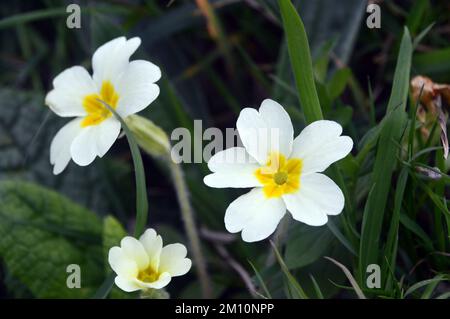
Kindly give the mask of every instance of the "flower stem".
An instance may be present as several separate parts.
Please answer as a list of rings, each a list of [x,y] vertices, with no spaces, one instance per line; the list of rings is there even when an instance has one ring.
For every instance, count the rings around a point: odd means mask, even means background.
[[[200,282],[203,296],[205,298],[211,298],[212,289],[211,289],[209,276],[207,270],[205,260],[201,248],[199,237],[195,223],[193,210],[190,204],[187,187],[181,166],[177,164],[169,157],[169,166],[176,191],[184,224],[185,230],[187,234],[191,250],[192,248],[194,262]]]
[[[133,134],[126,123],[122,118],[112,107],[102,100],[98,99],[119,121],[126,135],[129,144],[134,166],[135,171],[136,191],[136,222],[134,234],[136,238],[143,233],[147,222],[148,210],[148,203],[145,173],[143,164],[142,159],[139,148],[135,138]]]

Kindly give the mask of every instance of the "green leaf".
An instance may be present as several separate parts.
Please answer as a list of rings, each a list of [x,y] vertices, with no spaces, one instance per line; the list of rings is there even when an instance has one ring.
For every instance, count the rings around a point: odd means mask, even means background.
[[[28,287],[33,296],[40,298],[84,298],[90,296],[97,288],[105,277],[103,257],[101,244],[102,230],[102,224],[95,214],[53,191],[25,182],[2,181],[0,185],[0,227],[0,255],[9,273],[16,279]],[[69,264],[78,264],[81,269],[81,289],[69,289],[65,283],[69,274],[65,270]]]
[[[314,76],[307,35],[302,21],[295,8],[292,4],[290,0],[278,0],[279,4],[285,33],[286,35],[289,54],[292,68],[299,95],[299,98],[307,123],[322,119],[323,117],[321,108],[314,81]]]
[[[304,225],[296,224],[291,232],[289,239],[286,244],[285,261],[286,264],[289,269],[293,269],[302,267],[312,263],[324,255],[332,242],[334,238],[330,231],[325,227],[311,227]]]
[[[328,92],[330,96],[331,100],[333,100],[340,96],[344,90],[351,76],[351,70],[348,68],[343,68],[341,69],[340,69],[335,72],[327,85]]]
[[[379,137],[372,177],[372,187],[365,205],[361,232],[359,268],[360,282],[363,282],[362,277],[368,264],[379,263],[378,259],[381,246],[380,242],[383,218],[386,207],[389,191],[392,185],[391,182],[393,172],[397,163],[398,145],[402,135],[407,119],[405,109],[408,91],[412,52],[412,44],[408,30],[405,28],[401,44],[394,76],[393,86],[387,109],[387,113]]]

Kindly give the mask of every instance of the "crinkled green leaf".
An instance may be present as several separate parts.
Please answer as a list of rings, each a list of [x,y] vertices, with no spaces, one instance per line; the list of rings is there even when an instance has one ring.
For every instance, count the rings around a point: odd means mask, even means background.
[[[30,183],[7,181],[2,181],[0,185],[0,242],[0,257],[8,271],[14,278],[24,284],[36,298],[81,298],[91,296],[104,279],[104,267],[101,242],[102,238],[102,223],[94,213],[76,204],[57,193]],[[66,282],[69,275],[66,271],[69,264],[78,264],[81,269],[81,288],[68,288]]]

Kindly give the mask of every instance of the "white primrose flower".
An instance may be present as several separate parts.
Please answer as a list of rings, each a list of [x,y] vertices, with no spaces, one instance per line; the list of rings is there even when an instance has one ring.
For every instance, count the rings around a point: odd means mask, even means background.
[[[142,110],[157,98],[160,91],[155,82],[160,79],[161,73],[159,67],[150,62],[142,60],[129,61],[130,57],[137,49],[142,41],[137,37],[128,40],[124,37],[119,37],[104,44],[96,50],[92,58],[93,73],[92,77],[83,66],[74,66],[63,71],[53,81],[53,89],[46,95],[45,102],[59,117],[76,117],[61,128],[52,141],[50,149],[50,163],[54,165],[53,173],[58,174],[62,172],[72,158],[75,163],[81,166],[89,165],[97,156],[102,157],[111,147],[119,135],[121,128],[121,124],[105,106],[99,100],[106,102],[123,118]]]
[[[230,233],[242,232],[242,239],[247,242],[263,240],[272,234],[288,209],[294,219],[312,226],[324,225],[328,219],[327,215],[338,215],[344,207],[344,196],[339,187],[328,176],[318,173],[323,171],[334,162],[343,158],[352,150],[353,142],[349,136],[341,136],[342,126],[333,121],[322,120],[311,123],[294,140],[292,123],[289,116],[282,106],[273,100],[267,99],[262,102],[259,112],[252,108],[245,108],[241,111],[236,124],[238,132],[244,147],[233,147],[217,153],[208,161],[208,167],[213,173],[204,177],[204,183],[210,187],[223,188],[227,187],[240,188],[254,187],[250,192],[239,197],[230,204],[225,213],[225,226]]]
[[[115,278],[115,284],[121,289],[127,292],[150,289],[160,289],[166,286],[170,282],[172,277],[181,276],[187,273],[190,269],[192,264],[190,259],[186,258],[187,250],[185,246],[179,243],[167,245],[163,247],[163,242],[161,236],[157,234],[154,229],[147,229],[142,236],[138,240],[129,236],[125,237],[121,240],[120,247],[116,246],[110,249],[108,259],[110,266],[117,275]]]

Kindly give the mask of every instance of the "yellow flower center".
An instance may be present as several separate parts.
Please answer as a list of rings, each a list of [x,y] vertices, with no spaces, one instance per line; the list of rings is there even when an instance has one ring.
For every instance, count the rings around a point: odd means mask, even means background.
[[[285,194],[296,192],[300,187],[300,177],[303,163],[301,159],[294,158],[286,160],[286,159],[282,154],[272,153],[269,157],[267,164],[254,172],[256,176],[263,186],[263,191],[266,197],[269,198],[279,197]]]
[[[85,127],[93,125],[97,125],[112,115],[105,105],[98,100],[101,100],[105,102],[115,110],[118,102],[119,96],[115,90],[114,87],[110,81],[103,81],[101,89],[99,94],[96,93],[88,95],[83,98],[82,104],[87,113],[87,115],[81,123],[81,127]]]
[[[150,266],[144,270],[140,271],[138,274],[137,279],[143,282],[149,283],[154,282],[159,278],[159,273],[153,269],[154,268]]]

